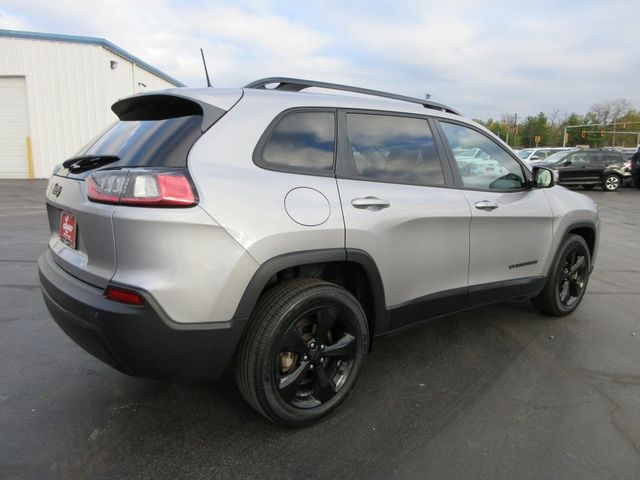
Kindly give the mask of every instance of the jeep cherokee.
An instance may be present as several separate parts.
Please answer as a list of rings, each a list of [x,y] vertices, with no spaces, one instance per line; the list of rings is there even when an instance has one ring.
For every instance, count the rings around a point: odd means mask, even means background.
[[[511,298],[530,298],[541,312],[558,317],[573,312],[582,300],[597,252],[599,220],[591,199],[556,185],[552,170],[536,167],[530,172],[505,144],[483,127],[462,117],[454,109],[434,102],[355,87],[287,78],[268,78],[239,89],[183,88],[132,96],[116,102],[111,108],[120,120],[55,171],[46,190],[46,204],[51,231],[48,248],[38,261],[42,290],[49,311],[61,328],[86,351],[122,372],[136,376],[182,381],[213,380],[233,364],[239,389],[251,406],[276,423],[294,426],[311,425],[338,407],[352,390],[374,338],[436,317]],[[302,92],[310,86],[362,94],[352,95]]]

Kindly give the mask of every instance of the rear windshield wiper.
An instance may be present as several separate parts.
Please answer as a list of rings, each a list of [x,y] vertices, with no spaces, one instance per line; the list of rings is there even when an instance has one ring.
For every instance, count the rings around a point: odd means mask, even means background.
[[[68,169],[70,172],[75,173],[86,171],[104,165],[116,162],[120,160],[119,156],[111,155],[85,155],[83,156],[73,157],[63,162],[63,167]]]

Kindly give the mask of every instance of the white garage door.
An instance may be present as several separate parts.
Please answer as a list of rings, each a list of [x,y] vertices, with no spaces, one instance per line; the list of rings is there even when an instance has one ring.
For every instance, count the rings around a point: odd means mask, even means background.
[[[25,77],[0,77],[0,178],[28,178],[27,146],[26,139],[29,134],[29,125]]]

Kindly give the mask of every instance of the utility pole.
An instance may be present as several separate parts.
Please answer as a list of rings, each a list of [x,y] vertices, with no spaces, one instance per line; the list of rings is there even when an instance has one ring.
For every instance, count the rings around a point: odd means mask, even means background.
[[[567,137],[568,137],[567,130],[567,125],[564,126],[563,139],[563,147],[566,147]]]
[[[514,119],[514,129],[513,148],[517,147],[516,146],[516,142],[518,129],[517,119],[518,115],[516,111]]]

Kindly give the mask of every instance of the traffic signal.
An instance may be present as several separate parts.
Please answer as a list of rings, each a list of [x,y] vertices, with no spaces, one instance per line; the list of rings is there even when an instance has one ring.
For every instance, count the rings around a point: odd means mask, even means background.
[[[581,136],[582,138],[586,138],[587,136],[587,132],[586,130],[582,130],[581,132]]]
[[[606,132],[603,128],[601,131],[600,129],[600,136],[603,137],[604,137]]]

